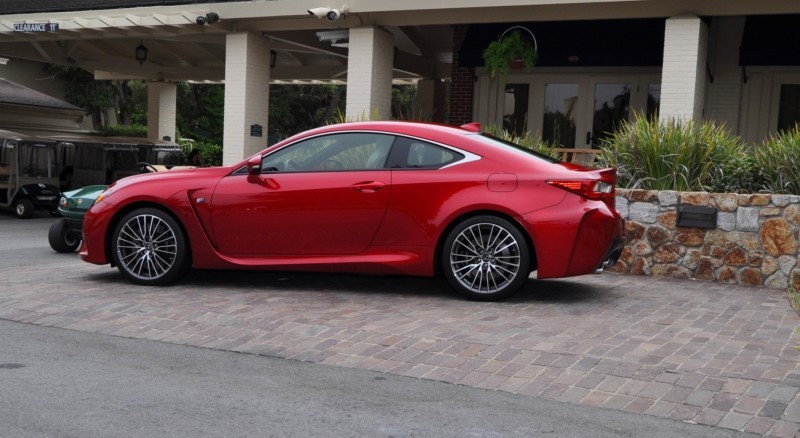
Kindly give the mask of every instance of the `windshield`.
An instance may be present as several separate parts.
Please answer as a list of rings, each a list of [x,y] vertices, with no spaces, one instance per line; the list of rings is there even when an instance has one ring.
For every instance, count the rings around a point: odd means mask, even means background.
[[[179,166],[184,164],[184,160],[183,155],[180,150],[160,150],[156,152],[155,163],[150,164],[155,164],[167,166]]]
[[[41,177],[50,178],[58,176],[57,165],[55,159],[54,147],[50,145],[32,144],[22,143],[19,148],[20,152],[20,168],[23,176],[32,177]]]
[[[560,163],[561,161],[542,153],[526,147],[498,138],[486,133],[483,133],[475,137],[479,139],[484,143],[494,147],[512,148],[512,149],[551,163]]]

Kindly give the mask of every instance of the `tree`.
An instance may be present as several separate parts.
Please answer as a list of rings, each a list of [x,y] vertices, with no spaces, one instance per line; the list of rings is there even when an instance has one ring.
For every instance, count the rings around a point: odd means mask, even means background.
[[[91,115],[95,127],[107,126],[109,122],[109,110],[114,110],[117,120],[128,120],[131,110],[128,104],[131,91],[126,81],[100,81],[95,79],[92,74],[80,68],[72,66],[52,64],[48,64],[43,68],[48,74],[53,75],[64,83],[64,90],[65,98],[68,102],[85,110]]]

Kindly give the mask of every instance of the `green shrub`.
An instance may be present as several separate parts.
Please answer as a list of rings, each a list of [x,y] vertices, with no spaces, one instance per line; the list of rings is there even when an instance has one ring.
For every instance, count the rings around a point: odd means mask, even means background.
[[[721,162],[717,167],[717,172],[713,175],[709,184],[709,191],[717,193],[754,193],[759,191],[763,186],[761,175],[752,152],[749,148],[745,147],[743,153],[735,154],[728,157]]]
[[[114,136],[137,137],[141,137],[146,138],[148,133],[147,126],[134,124],[132,125],[112,125],[99,127],[96,131],[98,135],[105,136]]]
[[[180,139],[179,143],[185,156],[188,156],[193,149],[198,149],[200,152],[200,158],[204,166],[218,166],[222,165],[223,147],[212,141],[202,140]]]
[[[773,193],[800,194],[800,154],[800,126],[797,125],[792,129],[771,137],[755,149],[754,160],[763,180],[763,188]]]
[[[553,149],[561,146],[543,140],[538,134],[527,131],[520,135],[512,133],[495,125],[489,125],[483,130],[487,133],[493,136],[519,145],[558,159],[560,159],[560,154]]]
[[[617,167],[619,187],[658,190],[701,191],[732,184],[737,178],[748,180],[746,168],[743,175],[732,172],[731,157],[745,156],[745,146],[739,137],[731,133],[723,127],[707,122],[696,123],[691,121],[683,123],[672,121],[664,123],[649,119],[644,114],[637,114],[632,122],[623,124],[609,137],[603,141],[598,159],[600,166]]]

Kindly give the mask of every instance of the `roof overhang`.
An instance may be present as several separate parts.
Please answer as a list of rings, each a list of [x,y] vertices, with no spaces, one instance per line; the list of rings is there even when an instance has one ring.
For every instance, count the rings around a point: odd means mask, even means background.
[[[102,79],[131,79],[213,81],[224,81],[226,34],[248,31],[263,35],[271,40],[272,48],[277,54],[276,64],[270,73],[274,82],[295,81],[346,82],[347,49],[318,39],[316,32],[348,29],[361,26],[380,26],[393,33],[398,51],[393,78],[399,81],[412,81],[422,78],[441,78],[449,76],[453,24],[462,24],[672,17],[678,15],[719,16],[800,13],[800,4],[795,0],[773,0],[766,2],[746,0],[504,0],[489,2],[474,0],[452,0],[437,2],[426,0],[375,0],[350,4],[348,14],[333,22],[311,16],[306,11],[311,8],[332,5],[318,0],[274,0],[266,1],[195,2],[169,5],[0,15],[0,56],[80,66]],[[14,25],[20,23],[50,23],[58,25],[58,32],[14,32]],[[218,13],[221,21],[199,26],[196,19],[210,12]],[[135,59],[134,50],[140,43],[148,48],[148,59],[141,64]]]

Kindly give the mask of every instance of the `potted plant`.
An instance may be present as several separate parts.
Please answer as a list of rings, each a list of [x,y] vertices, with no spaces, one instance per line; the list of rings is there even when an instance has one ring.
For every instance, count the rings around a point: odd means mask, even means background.
[[[519,26],[515,26],[508,29],[502,34],[498,40],[491,42],[482,54],[485,66],[493,79],[498,74],[502,77],[506,77],[513,65],[516,69],[524,67],[529,72],[535,64],[537,59],[537,45],[536,40],[532,33],[529,29]],[[523,36],[522,30],[527,31],[531,38],[529,39]]]

